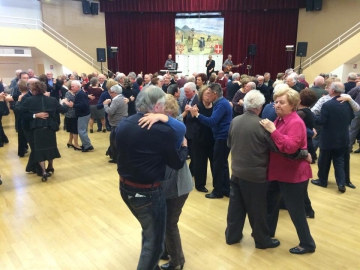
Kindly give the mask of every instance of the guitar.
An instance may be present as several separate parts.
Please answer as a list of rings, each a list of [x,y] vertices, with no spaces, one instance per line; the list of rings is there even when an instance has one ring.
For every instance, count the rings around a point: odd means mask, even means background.
[[[240,66],[242,66],[241,62],[240,64],[236,65],[228,65],[224,68],[224,72],[230,72],[232,68],[236,68]]]

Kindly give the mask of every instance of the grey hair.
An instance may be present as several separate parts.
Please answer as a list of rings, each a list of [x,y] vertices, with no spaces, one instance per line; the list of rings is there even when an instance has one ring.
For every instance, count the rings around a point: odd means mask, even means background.
[[[119,73],[115,78],[115,81],[119,82],[120,80],[126,77],[127,76],[123,73]]]
[[[251,86],[251,90],[257,89],[256,88],[256,84],[253,82],[252,82],[247,83]]]
[[[339,93],[344,93],[345,91],[345,89],[344,84],[343,84],[339,82],[333,82],[330,87],[330,89],[334,90],[334,92]]]
[[[159,75],[156,77],[160,80],[158,81],[163,81],[164,80],[164,76],[160,75]]]
[[[190,88],[193,92],[197,90],[196,87],[195,83],[193,82],[189,82],[184,85],[184,90],[186,88]]]
[[[305,75],[304,74],[300,74],[299,76],[298,74],[298,78],[303,79],[305,79]]]
[[[195,82],[195,77],[191,75],[190,74],[187,78],[187,82]]]
[[[356,80],[357,78],[357,74],[354,72],[352,72],[348,74],[348,78],[351,80]]]
[[[73,84],[77,86],[81,87],[81,85],[80,81],[76,80],[74,80],[70,83]]]
[[[240,74],[238,73],[234,73],[232,76],[233,80],[236,80],[240,78]]]
[[[260,91],[256,90],[252,90],[245,95],[244,100],[244,109],[246,110],[250,110],[261,109],[263,105],[265,102],[265,98],[263,94]]]
[[[289,88],[290,87],[286,84],[284,83],[280,83],[276,85],[273,91],[273,93],[274,95],[277,91],[282,90]]]
[[[97,82],[98,84],[98,79],[95,77],[94,77],[90,79],[90,85],[92,86],[96,86]]]
[[[135,72],[131,72],[128,74],[128,78],[129,77],[134,80],[137,78],[135,77],[137,77]]]
[[[285,75],[288,75],[294,72],[292,68],[290,68],[285,71]]]
[[[110,88],[110,92],[113,92],[119,95],[120,94],[122,94],[122,87],[118,85],[114,85]]]
[[[297,77],[298,76],[292,75],[296,73],[291,73],[287,78],[293,79],[291,80],[296,83],[297,81]]]
[[[218,95],[218,97],[222,97],[223,95],[223,91],[220,84],[216,83],[212,84],[207,87],[214,93]]]
[[[165,104],[165,94],[163,90],[158,87],[154,86],[149,86],[145,89],[143,89],[137,97],[135,104],[136,104],[136,108],[138,112],[148,113],[149,112],[153,112],[156,104],[159,103]]]

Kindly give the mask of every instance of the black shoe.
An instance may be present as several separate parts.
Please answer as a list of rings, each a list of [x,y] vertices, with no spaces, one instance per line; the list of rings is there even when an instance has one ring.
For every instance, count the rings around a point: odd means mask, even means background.
[[[314,253],[315,251],[315,249],[308,249],[302,248],[299,246],[297,247],[291,248],[289,251],[290,253],[295,254],[299,254]]]
[[[90,133],[93,133],[93,129],[90,129]]]
[[[317,179],[318,180],[311,180],[311,182],[312,184],[326,188],[327,186],[327,185],[322,183],[321,181]]]
[[[213,199],[219,199],[224,197],[221,195],[217,195],[212,192],[210,193],[205,195],[206,198]]]
[[[168,255],[166,251],[165,251],[160,258],[160,260],[170,260],[170,256]]]
[[[107,162],[111,163],[117,163],[117,161],[112,159]]]
[[[168,263],[161,265],[161,269],[170,270],[177,269],[181,269],[179,270],[183,269],[183,267],[184,265],[173,266]]]
[[[46,173],[44,174],[43,175],[41,181],[44,182],[46,182],[48,177],[48,174]]]
[[[354,153],[360,153],[360,148],[356,150],[355,149]]]
[[[269,245],[265,246],[261,246],[255,245],[256,248],[260,249],[275,248],[279,246],[280,245],[280,241],[276,239],[271,239],[271,243]]]
[[[82,152],[87,152],[95,150],[94,149],[94,147],[92,146],[89,147],[85,149],[84,147],[82,150]]]
[[[346,191],[346,187],[343,185],[339,185],[338,188],[339,191],[343,193]]]
[[[47,173],[51,173],[54,174],[54,168],[47,168],[46,171]]]
[[[196,189],[200,192],[204,192],[207,193],[208,191],[209,190],[204,187],[200,187],[202,188],[198,188]]]
[[[103,133],[107,133],[105,132],[108,130],[104,129],[102,131]]]
[[[0,147],[3,147],[4,145],[4,143],[0,143]]]
[[[79,148],[75,146],[73,146],[73,148],[76,152],[76,150],[81,151],[84,149],[81,147]]]
[[[98,129],[97,132],[101,132],[101,129]]]
[[[307,219],[308,218],[312,218],[313,219],[315,215],[314,211],[313,210],[311,211],[307,213],[306,214]]]
[[[345,184],[345,185],[350,188],[354,189],[357,187],[355,186],[350,182],[348,183]]]
[[[72,144],[67,143],[67,147],[70,148],[75,146]]]

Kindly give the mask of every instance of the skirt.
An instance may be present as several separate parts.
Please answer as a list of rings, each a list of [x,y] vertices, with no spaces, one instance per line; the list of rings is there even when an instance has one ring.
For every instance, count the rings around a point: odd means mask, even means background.
[[[78,134],[78,125],[77,123],[78,119],[77,117],[73,118],[64,117],[66,118],[65,119],[66,131],[73,134]]]
[[[104,108],[100,109],[101,110],[97,109],[97,105],[90,105],[90,110],[91,114],[90,118],[95,119],[100,119],[105,118],[105,112]]]
[[[34,157],[33,161],[36,162],[41,162],[47,160],[52,160],[56,158],[60,158],[61,157],[57,147],[56,136],[56,132],[52,130],[49,128],[42,128],[38,129],[33,129],[34,135]]]

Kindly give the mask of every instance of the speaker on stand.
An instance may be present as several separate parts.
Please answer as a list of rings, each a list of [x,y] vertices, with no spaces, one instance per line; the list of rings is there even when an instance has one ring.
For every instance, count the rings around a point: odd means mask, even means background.
[[[306,57],[307,52],[308,42],[298,42],[297,47],[297,49],[296,56],[300,57],[300,63],[298,73],[301,74],[302,72],[302,57]]]
[[[97,62],[101,62],[101,73],[103,73],[103,67],[102,63],[105,62],[106,62],[106,52],[105,48],[98,48],[96,49],[97,55]]]
[[[108,61],[109,63],[109,59],[114,58],[115,58],[116,64],[116,70],[115,72],[119,71],[118,60],[117,54],[118,52],[118,47],[112,46],[108,46],[107,49],[107,53]]]
[[[286,45],[287,59],[287,68],[292,68],[293,64],[292,63],[293,53],[294,49],[294,45]]]

